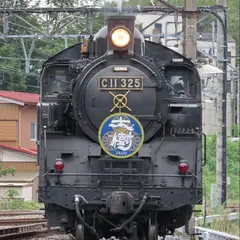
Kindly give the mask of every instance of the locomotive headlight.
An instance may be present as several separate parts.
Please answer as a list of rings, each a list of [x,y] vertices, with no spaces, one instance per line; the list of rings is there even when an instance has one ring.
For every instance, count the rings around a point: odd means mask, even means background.
[[[125,47],[130,43],[131,37],[130,33],[127,29],[123,28],[116,28],[118,29],[114,29],[111,34],[111,40],[113,44],[117,47],[121,48]]]

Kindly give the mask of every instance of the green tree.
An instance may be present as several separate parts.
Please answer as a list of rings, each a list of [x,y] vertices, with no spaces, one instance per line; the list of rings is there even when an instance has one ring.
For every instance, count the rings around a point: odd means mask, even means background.
[[[24,61],[24,55],[22,46],[20,38],[8,38],[4,38],[0,40],[0,72],[5,74],[2,80],[1,79],[0,89],[16,91],[27,91],[27,77],[29,74],[25,72],[24,66],[22,60]],[[34,33],[31,26],[35,27],[36,29],[41,27],[37,18],[35,15],[30,15],[23,12],[16,15],[8,15],[8,34],[18,35],[19,34],[30,34]],[[1,2],[1,6],[12,7],[14,3],[14,0],[6,0]],[[30,0],[17,0],[16,3],[22,6],[20,7],[25,7],[29,6]],[[31,39],[24,39],[24,43],[28,51],[31,44]],[[0,17],[0,26],[4,26],[4,19]]]
[[[65,48],[65,44],[64,39],[35,39],[33,51],[31,58],[34,59],[39,59],[39,61],[30,61],[31,66],[30,73],[25,73],[25,58],[22,44],[19,37],[16,39],[0,39],[0,71],[1,75],[0,84],[0,89],[5,90],[19,91],[38,92],[37,88],[31,86],[37,86],[39,74],[43,62],[50,57],[61,51]],[[73,15],[69,15],[66,13],[51,13],[49,16],[49,34],[73,34],[77,35],[86,34],[90,34],[88,20],[87,16],[82,16],[79,12]],[[18,14],[19,17],[9,15],[9,34],[17,35],[18,34],[40,34],[46,32],[46,23],[42,17],[36,14],[27,14],[23,12]],[[70,0],[47,0],[46,2],[55,7],[77,7],[86,5],[86,1]],[[100,13],[95,13],[93,16],[93,33],[98,31],[104,25],[104,14]],[[32,44],[32,39],[25,38],[24,42],[27,54]],[[29,0],[17,0],[16,2],[21,3],[21,7],[28,6],[31,1]],[[79,39],[67,39],[68,45],[69,46],[73,45],[79,42]],[[6,7],[13,7],[14,0],[5,0]],[[3,25],[3,19],[0,17],[0,26]],[[4,5],[1,0],[0,7]],[[95,1],[96,4],[99,1]]]
[[[64,39],[35,39],[34,48],[32,55],[32,59],[39,59],[39,61],[31,61],[31,66],[30,73],[25,73],[25,61],[22,44],[19,38],[15,39],[0,39],[0,89],[19,91],[38,92],[37,88],[31,86],[37,86],[39,74],[42,64],[45,60],[64,49],[65,45]],[[57,14],[52,12],[49,16],[50,23],[49,28],[50,34],[60,33],[65,34],[89,34],[88,16],[81,16],[80,12],[71,16],[66,13]],[[42,32],[46,32],[46,24],[42,18],[36,14],[27,14],[23,12],[18,14],[19,17],[9,15],[9,34],[38,34]],[[239,6],[239,1],[233,0],[228,0],[228,6],[230,10],[228,13],[228,19],[229,33],[239,44],[239,28],[238,24],[239,20],[238,12]],[[44,0],[54,7],[76,7],[85,6],[89,3],[83,0],[80,1],[76,0]],[[105,13],[95,13],[93,16],[93,33],[95,33],[104,25]],[[140,5],[150,5],[150,0],[130,0],[128,1],[123,1],[123,7],[126,7]],[[214,17],[199,24],[197,28],[204,30],[211,30],[210,22]],[[198,0],[198,5],[215,5],[215,0]],[[168,0],[168,3],[180,6],[183,5],[184,0]],[[13,6],[14,0],[5,0],[0,2],[0,8],[4,3],[9,7]],[[32,43],[32,39],[24,39],[24,43],[27,51],[28,52]],[[17,0],[16,2],[21,4],[21,6],[29,6],[30,0]],[[67,39],[69,46],[79,43],[80,39]],[[105,6],[116,6],[116,2],[105,2]],[[0,28],[3,24],[3,18],[0,18]],[[94,2],[99,3],[103,1],[96,1]]]

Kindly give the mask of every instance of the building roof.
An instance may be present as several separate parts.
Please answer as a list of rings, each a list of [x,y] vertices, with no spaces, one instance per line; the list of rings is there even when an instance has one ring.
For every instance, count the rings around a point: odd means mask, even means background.
[[[37,155],[37,151],[35,150],[25,149],[21,148],[17,148],[11,147],[4,145],[0,144],[0,147],[10,150],[15,151],[22,153],[24,153],[30,155],[35,156]]]
[[[214,66],[209,64],[204,64],[206,65],[201,66],[201,68],[198,68],[199,73],[202,77],[204,75],[219,74],[224,72],[220,69]]]
[[[197,40],[202,41],[210,41],[211,43],[212,39],[212,33],[210,32],[198,32],[197,35]],[[232,42],[236,43],[236,40],[228,34],[228,42]],[[218,36],[216,32],[215,32],[214,36],[215,40],[216,43]]]
[[[21,105],[37,105],[37,104],[39,100],[39,95],[37,94],[22,92],[6,91],[0,90],[0,98],[7,101],[10,100],[12,100],[16,102],[11,102]]]

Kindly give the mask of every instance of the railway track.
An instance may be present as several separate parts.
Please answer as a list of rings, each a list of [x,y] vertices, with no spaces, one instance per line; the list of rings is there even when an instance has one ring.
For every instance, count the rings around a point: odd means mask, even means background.
[[[4,210],[0,210],[0,218],[4,216],[6,217],[7,216],[17,216],[21,215],[23,216],[30,215],[28,216],[33,215],[44,215],[44,211],[38,210],[40,211],[35,210],[31,210],[15,211]]]
[[[25,224],[40,223],[47,223],[47,219],[43,218],[21,218],[17,219],[0,219],[0,226],[11,225],[21,225]]]
[[[54,235],[61,236],[65,239],[75,239],[74,237],[67,234],[65,235],[61,232],[60,232],[59,228],[51,229],[47,229],[47,219],[44,218],[44,211],[0,211],[0,240],[5,240],[26,239],[46,239],[50,236]],[[168,240],[179,240],[179,238],[169,237],[171,238],[165,238]],[[111,238],[107,240],[118,240],[114,238]],[[161,240],[161,238],[157,239]],[[55,236],[57,240],[57,237]]]
[[[7,226],[1,227],[0,232],[0,239],[13,239],[10,237],[15,236],[19,236],[32,232],[32,233],[37,231],[42,230],[47,227],[47,224],[45,223],[39,223],[27,224],[15,226],[13,222],[10,226],[10,224]]]
[[[46,234],[46,231],[50,231],[47,228],[47,220],[43,217],[44,212],[42,211],[5,211],[1,210],[0,213],[0,239],[16,239],[35,236],[41,234]]]
[[[35,238],[39,238],[43,237],[45,240],[45,238],[54,234],[60,234],[59,229],[53,229],[41,228],[37,229],[36,226],[25,225],[25,226],[18,227],[20,226],[14,228],[14,227],[9,228],[8,230],[10,230],[10,233],[6,231],[3,235],[0,235],[0,240],[13,240],[26,238],[30,239]],[[17,232],[14,232],[15,231]]]

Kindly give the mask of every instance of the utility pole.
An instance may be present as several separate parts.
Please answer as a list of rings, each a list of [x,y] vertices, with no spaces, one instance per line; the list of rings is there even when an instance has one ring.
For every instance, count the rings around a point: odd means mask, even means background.
[[[217,204],[225,204],[227,197],[227,186],[226,169],[227,165],[226,158],[227,133],[226,128],[226,118],[227,110],[226,112],[227,102],[227,86],[226,79],[224,79],[223,74],[218,74],[217,98],[217,117],[216,121],[217,127],[217,132],[216,155],[216,173],[217,195]],[[226,64],[227,59],[224,59],[224,34],[222,26],[219,20],[217,22],[217,67],[224,70],[224,64]],[[222,6],[227,7],[227,0],[217,0],[217,4]],[[218,13],[222,20],[225,21],[224,10]]]
[[[184,0],[184,13],[182,14],[183,26],[183,34],[184,32],[183,41],[183,55],[184,55],[188,58],[195,64],[196,64],[197,60],[196,58],[197,54],[197,17],[198,19],[197,5],[196,0]],[[188,240],[195,239],[193,233],[194,235],[195,229],[195,220],[194,216],[192,216],[188,224],[183,231],[182,238]],[[185,233],[187,232],[188,234]]]
[[[185,12],[183,15],[183,30],[184,34],[183,41],[183,53],[186,57],[191,59],[193,63],[196,63],[197,45],[197,7],[196,0],[185,0],[184,3],[184,8]]]

